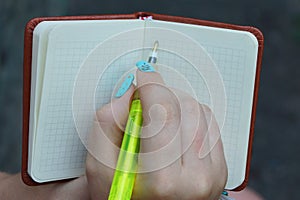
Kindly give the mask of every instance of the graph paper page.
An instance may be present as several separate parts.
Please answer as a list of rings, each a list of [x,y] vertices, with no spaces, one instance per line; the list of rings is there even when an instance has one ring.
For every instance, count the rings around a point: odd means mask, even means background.
[[[76,131],[72,114],[72,95],[75,79],[81,64],[91,51],[100,43],[106,40],[114,35],[127,30],[143,27],[144,23],[139,20],[102,20],[98,21],[80,21],[66,22],[62,21],[58,22],[56,27],[52,29],[48,36],[48,44],[46,54],[45,68],[43,84],[39,114],[36,116],[38,119],[37,129],[35,131],[36,137],[33,143],[35,151],[33,153],[31,163],[31,176],[38,182],[64,179],[78,176],[84,173],[86,149],[81,142]]]
[[[232,189],[240,185],[244,181],[246,168],[250,127],[255,76],[256,74],[256,61],[258,46],[256,38],[249,32],[192,25],[160,21],[147,21],[147,27],[156,27],[172,29],[186,35],[196,42],[209,54],[221,76],[224,85],[225,93],[225,103],[220,96],[216,95],[214,105],[212,101],[212,93],[219,94],[219,86],[215,86],[213,91],[209,91],[207,86],[210,80],[208,80],[212,74],[210,66],[205,68],[207,58],[202,58],[197,55],[193,55],[196,51],[191,50],[190,55],[198,57],[199,63],[203,63],[202,66],[206,72],[206,79],[202,76],[197,76],[193,67],[190,67],[182,61],[165,57],[160,58],[160,62],[173,67],[186,77],[191,85],[199,102],[207,105],[213,110],[220,128],[229,173],[226,188]],[[169,85],[176,88],[182,87],[180,79],[168,82]],[[186,44],[175,41],[169,41],[172,45],[176,45],[178,49],[183,48],[187,48]],[[212,75],[213,81],[215,81],[215,76]],[[172,80],[171,76],[168,80]],[[209,83],[214,85],[214,82]]]
[[[49,33],[45,72],[39,119],[35,144],[40,151],[35,151],[33,162],[33,173],[37,180],[47,181],[79,176],[84,172],[84,164],[86,151],[79,138],[77,132],[87,134],[91,126],[95,109],[99,108],[104,104],[109,102],[117,85],[119,85],[125,75],[134,71],[136,61],[147,57],[154,40],[159,39],[160,44],[159,57],[159,70],[168,86],[187,91],[200,102],[208,105],[214,112],[220,128],[229,172],[229,177],[226,188],[231,189],[243,183],[245,173],[252,105],[254,83],[256,67],[257,43],[251,34],[241,31],[235,31],[160,21],[112,20],[86,23],[77,22],[58,26]],[[212,66],[216,69],[202,68],[202,72],[198,75],[193,63],[199,63],[203,66]],[[82,85],[81,92],[74,94],[74,88],[75,84]],[[111,42],[107,40],[120,32],[122,36]],[[199,57],[196,53],[205,51],[208,56]],[[220,82],[212,80],[219,73],[221,78]],[[223,91],[226,97],[226,102],[219,96]],[[72,103],[76,105],[76,109],[72,111]],[[78,123],[75,128],[73,116]],[[193,45],[186,46],[185,40]],[[172,30],[176,33],[166,34]],[[179,41],[176,36],[184,38]],[[131,33],[126,37],[126,31]],[[196,49],[188,50],[192,46]],[[80,34],[75,32],[80,29]],[[199,44],[200,48],[193,44]],[[104,66],[98,63],[106,63]],[[218,83],[224,83],[224,87]],[[210,91],[211,87],[215,91]],[[192,64],[189,60],[193,60]]]

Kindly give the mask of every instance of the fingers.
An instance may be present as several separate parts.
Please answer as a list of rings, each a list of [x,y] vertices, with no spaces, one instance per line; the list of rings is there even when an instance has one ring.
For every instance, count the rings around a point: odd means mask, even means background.
[[[199,150],[201,147],[207,131],[207,127],[205,118],[204,113],[202,109],[200,104],[194,99],[186,94],[184,94],[181,106],[183,111],[182,114],[182,123],[181,121],[182,129],[181,127],[182,133],[182,137],[183,165],[188,166],[194,165],[198,168],[199,160],[198,156],[199,154]]]
[[[144,120],[141,138],[140,162],[144,171],[152,171],[163,168],[170,165],[179,160],[180,162],[181,148],[181,140],[179,123],[180,121],[180,109],[178,106],[178,97],[167,87],[166,87],[162,78],[159,73],[153,72],[143,72],[139,70],[137,72],[137,86],[143,109],[143,116]],[[181,163],[177,163],[174,167],[179,167]]]
[[[104,105],[101,109],[96,112],[96,121],[97,121],[101,124],[109,124],[113,126],[117,126],[120,130],[124,130],[126,123],[127,118],[128,116],[131,99],[134,91],[134,87],[132,84],[124,95],[119,98],[115,98],[108,104]]]
[[[170,107],[170,104],[167,105],[168,99],[167,95],[168,89],[165,87],[164,82],[160,74],[155,72],[148,73],[137,70],[137,86],[143,109],[143,138],[149,138],[153,136],[162,130],[165,122],[167,118],[167,110],[173,110],[165,107]],[[153,148],[158,149],[158,145],[153,146]]]
[[[150,138],[154,136],[163,130],[169,129],[174,125],[178,126],[178,123],[180,115],[180,110],[178,104],[179,100],[172,90],[171,90],[165,85],[163,80],[159,73],[153,72],[150,73],[138,71],[137,72],[137,87],[141,101],[143,109],[143,115],[144,119],[143,128],[143,138]]]
[[[195,101],[189,100],[183,106],[184,112],[182,117],[188,120],[182,124],[182,129],[186,136],[183,139],[183,145],[188,148],[184,155],[184,160],[186,160],[186,163],[192,163],[193,160],[205,159],[206,157],[211,158],[211,157],[216,158],[222,157],[223,151],[222,144],[220,140],[220,131],[218,125],[214,116],[211,110],[206,106],[202,105]]]
[[[188,147],[187,151],[183,155],[183,173],[186,176],[191,176],[190,171],[198,172],[195,176],[201,179],[205,170],[210,169],[207,173],[211,178],[211,180],[217,180],[217,185],[222,185],[219,187],[223,187],[226,182],[227,178],[227,168],[224,155],[223,148],[220,136],[220,131],[216,120],[211,110],[207,106],[199,104],[198,102],[193,103],[189,102],[189,106],[194,107],[194,112],[189,112],[191,111],[188,106],[184,106],[185,111],[183,118],[189,119],[189,122],[183,124],[182,130],[184,136],[182,140],[183,145]],[[192,121],[197,118],[199,122],[197,126],[193,125]],[[198,106],[199,110],[198,118],[196,115],[195,111]],[[211,174],[208,172],[214,172]]]
[[[112,102],[102,107],[96,114],[96,118],[94,122],[93,128],[88,137],[88,142],[87,149],[92,156],[97,160],[102,163],[110,167],[115,167],[118,155],[119,150],[119,146],[121,145],[123,134],[123,130],[125,126],[128,115],[129,106],[131,97],[134,91],[134,87],[132,85],[125,94],[121,97],[117,99],[113,99]]]
[[[200,149],[199,154],[199,158],[201,159],[209,156],[213,164],[214,168],[215,171],[220,173],[219,179],[221,184],[225,184],[227,179],[227,174],[228,172],[226,163],[225,158],[223,146],[219,127],[215,117],[212,111],[209,107],[203,105],[203,109],[206,117],[207,129],[207,133],[205,136],[202,147]]]
[[[142,100],[143,104],[143,108],[148,109],[154,104],[160,102],[164,102],[165,98],[165,95],[163,95],[164,89],[166,88],[163,79],[159,73],[155,72],[150,72],[152,73],[147,72],[143,72],[139,70],[137,70],[137,88],[139,89],[140,99]]]
[[[218,124],[214,115],[210,108],[205,105],[200,106],[202,107],[205,118],[204,117],[207,129],[205,133],[205,137],[201,146],[199,150],[199,158],[201,159],[208,155],[209,153],[212,158],[212,159],[221,158],[225,156],[222,156],[223,152],[223,148],[221,140],[220,130]]]
[[[121,145],[123,134],[123,130],[127,121],[129,106],[133,92],[134,92],[134,87],[131,85],[127,91],[119,98],[115,98],[108,104],[104,106],[99,110],[97,111],[96,116],[94,122],[93,128],[88,137],[88,143],[87,148],[88,152],[86,160],[86,173],[89,183],[91,187],[91,197],[98,199],[107,199],[109,193],[110,187],[117,161],[119,152],[119,146]]]

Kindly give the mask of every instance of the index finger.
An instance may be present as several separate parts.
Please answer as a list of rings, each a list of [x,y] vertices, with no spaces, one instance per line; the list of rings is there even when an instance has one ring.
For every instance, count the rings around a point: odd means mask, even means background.
[[[139,70],[137,72],[137,86],[143,109],[143,114],[144,120],[141,138],[141,151],[142,155],[140,155],[142,171],[154,171],[165,167],[172,164],[171,168],[167,169],[178,172],[180,166],[181,144],[181,138],[179,125],[180,123],[180,109],[178,105],[179,103],[177,96],[165,84],[160,74],[156,72],[143,72]]]

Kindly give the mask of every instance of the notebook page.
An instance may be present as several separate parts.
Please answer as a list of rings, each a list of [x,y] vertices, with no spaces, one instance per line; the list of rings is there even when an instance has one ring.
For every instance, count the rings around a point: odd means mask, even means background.
[[[257,44],[252,35],[245,32],[237,31],[212,30],[211,28],[203,27],[198,31],[189,27],[192,33],[199,37],[199,33],[204,32],[200,37],[203,38],[207,46],[211,45],[210,54],[217,56],[212,58],[200,52],[204,50],[192,44],[186,45],[191,42],[179,32],[170,31],[170,26],[164,22],[150,21],[145,28],[143,46],[144,49],[149,49],[142,52],[134,45],[122,46],[119,49],[123,48],[124,54],[113,61],[108,67],[97,74],[92,74],[93,79],[100,77],[98,83],[95,81],[88,83],[91,79],[91,75],[88,68],[97,68],[97,64],[101,63],[102,58],[96,55],[101,55],[104,46],[99,46],[92,51],[85,65],[86,69],[82,71],[78,84],[83,90],[78,89],[76,100],[83,93],[88,99],[92,99],[94,92],[85,90],[89,87],[93,88],[97,87],[95,94],[95,104],[99,107],[111,99],[111,91],[119,84],[122,79],[120,76],[133,71],[136,67],[132,67],[141,53],[144,55],[141,57],[146,59],[155,39],[160,41],[158,70],[162,75],[167,85],[190,92],[192,96],[198,97],[199,101],[208,105],[212,108],[216,115],[224,140],[226,158],[228,162],[230,177],[226,188],[231,189],[237,187],[244,179],[251,112],[257,50]],[[80,125],[79,132],[83,132],[89,127],[91,122],[84,122],[84,119],[89,119],[93,112],[93,102],[89,102],[90,106],[86,103],[85,108],[79,109],[75,117]],[[221,76],[221,83],[215,79],[216,75],[216,71],[203,68],[203,71],[207,70],[206,75],[202,78],[189,62],[190,60],[203,66],[214,67],[212,60],[216,63]],[[176,25],[186,31],[188,25],[180,24]],[[223,62],[227,63],[221,71],[218,64],[222,65]],[[227,98],[222,99],[222,92],[226,91]],[[227,38],[226,42],[216,40],[223,37]],[[213,84],[213,90],[209,91],[210,87],[207,83]],[[246,68],[232,69],[233,65],[236,68],[241,66]],[[227,52],[229,48],[229,56],[224,58]],[[154,27],[161,26],[161,28],[151,28],[150,24]],[[185,52],[184,56],[176,52]],[[213,105],[212,96],[215,101]],[[218,59],[219,55],[223,59]],[[247,77],[243,76],[247,73]],[[205,47],[205,50],[210,48]]]
[[[226,103],[224,106],[224,101],[216,101],[213,107],[212,100],[208,90],[207,81],[199,76],[195,76],[194,67],[180,67],[189,65],[183,61],[165,58],[161,56],[159,62],[171,66],[175,66],[178,71],[188,80],[195,92],[199,102],[209,105],[216,117],[218,123],[221,129],[221,135],[224,146],[225,155],[228,166],[229,177],[226,186],[227,189],[232,189],[238,186],[244,181],[245,175],[248,146],[253,95],[256,69],[256,64],[258,45],[256,38],[250,33],[242,31],[229,30],[223,29],[169,22],[153,20],[154,21],[147,21],[147,27],[158,27],[171,29],[187,35],[200,44],[208,53],[216,65],[222,77],[226,96]],[[177,46],[178,49],[187,47],[178,41],[168,41]],[[180,88],[179,80],[167,83],[174,88]],[[201,57],[199,63],[205,64],[206,61]],[[211,72],[207,71],[207,77],[209,78]],[[219,93],[216,89],[213,93]],[[224,110],[225,112],[225,122],[224,119]],[[193,50],[190,55],[193,56]],[[226,109],[222,109],[225,105]]]
[[[34,180],[41,182],[76,177],[84,173],[84,169],[85,157],[86,151],[79,138],[76,131],[72,114],[72,93],[75,79],[82,62],[93,48],[111,36],[128,29],[143,27],[144,22],[139,20],[112,20],[88,21],[79,21],[57,22],[57,26],[49,33],[48,44],[46,59],[44,80],[41,98],[40,111],[38,117],[39,122],[36,131],[35,149],[32,159],[32,169],[30,173]]]
[[[30,114],[29,135],[29,141],[28,160],[31,162],[28,162],[28,170],[31,171],[31,164],[32,156],[34,149],[35,134],[31,134],[35,132],[37,122],[38,124],[37,118],[39,111],[40,102],[41,90],[43,83],[44,67],[39,67],[45,65],[45,59],[47,47],[48,39],[48,34],[51,29],[58,24],[55,22],[45,21],[47,22],[42,22],[38,24],[38,26],[34,29],[33,36],[32,58],[31,79],[31,91],[30,89],[31,94],[30,99],[31,99],[30,104]]]
[[[98,108],[109,101],[114,93],[117,87],[128,73],[132,73],[136,70],[135,63],[142,59],[147,59],[155,41],[157,40],[161,43],[163,48],[173,46],[167,46],[167,44],[172,45],[172,43],[165,43],[170,38],[175,38],[182,42],[188,39],[177,33],[171,32],[164,29],[153,29],[143,28],[122,33],[111,40],[109,40],[95,48],[83,63],[75,83],[73,101],[73,112],[75,121],[77,125],[77,130],[83,141],[88,147],[88,140],[85,139],[89,137],[89,132],[86,130],[93,125],[92,117],[95,111],[95,107]],[[182,155],[176,154],[176,157],[164,156],[164,159],[160,162],[156,162],[139,169],[138,173],[148,172],[161,169],[172,163]],[[162,71],[160,63],[158,65],[158,71],[163,75],[165,82],[174,81],[181,74],[171,70]],[[170,146],[166,145],[167,148],[162,148],[158,151],[140,153],[139,158],[141,159],[154,160],[150,159],[159,155]],[[114,167],[110,159],[106,159],[105,153],[88,151],[104,164],[110,167]],[[159,61],[164,59],[176,60],[178,56],[171,53],[165,53],[160,50],[159,57]],[[143,43],[134,43],[137,31],[141,33],[137,35],[142,35]],[[105,51],[110,46],[119,46],[107,55]],[[101,137],[103,144],[108,145],[111,143],[107,138]],[[114,59],[107,59],[108,55],[116,58]],[[111,148],[117,148],[112,143]],[[102,55],[106,55],[104,58],[98,55]],[[99,68],[99,66],[106,66],[103,68]],[[121,41],[131,41],[129,42],[119,42]]]
[[[84,166],[85,150],[76,134],[74,135],[76,131],[72,117],[72,110],[64,108],[70,108],[70,102],[62,100],[71,97],[70,91],[71,83],[75,78],[82,62],[93,53],[102,51],[101,46],[97,46],[101,41],[98,36],[104,33],[102,29],[87,32],[97,38],[92,41],[91,35],[74,35],[74,31],[67,25],[56,29],[70,32],[63,37],[51,37],[56,44],[47,48],[57,53],[47,58],[51,64],[47,63],[50,67],[46,67],[48,78],[44,82],[48,84],[44,86],[41,108],[43,115],[39,116],[45,121],[39,127],[43,134],[37,144],[45,143],[37,149],[45,151],[36,156],[36,165],[40,165],[38,170],[43,172],[43,179],[53,180],[77,176],[83,172]],[[222,75],[227,73],[228,80],[224,78],[227,97],[228,95],[227,87],[237,88],[236,84],[238,80],[231,81],[233,70],[226,71],[225,69],[235,68],[248,62],[249,67],[252,59],[255,69],[255,62],[256,54],[252,52],[244,52],[244,54],[237,54],[251,48],[251,44],[240,44],[248,46],[238,46],[243,34],[237,33],[227,33],[221,30],[213,31],[206,27],[196,29],[189,25],[151,21],[146,26],[151,26],[175,29],[197,39],[204,46],[218,66],[222,65],[225,72],[220,70]],[[134,64],[138,59],[146,58],[155,38],[154,31],[150,31],[142,44],[135,46],[128,41],[114,49],[107,48],[107,55],[115,56],[116,51],[128,49],[127,53],[113,59],[101,77],[95,76],[94,70],[98,70],[102,58],[95,56],[94,61],[90,63],[92,71],[88,70],[82,81],[88,80],[87,85],[96,83],[95,102],[87,101],[85,94],[80,101],[98,108],[109,101],[114,89],[120,82],[126,73],[134,71]],[[179,66],[188,66],[192,65],[178,55],[162,51],[159,55],[159,63],[169,66],[174,66],[177,71],[159,69],[169,86],[186,88],[192,86],[196,92],[191,95],[199,97],[199,101],[210,105],[210,95],[204,79],[193,75],[191,66],[183,68]],[[237,129],[239,124],[232,114],[231,119],[234,124],[228,126],[231,122],[227,122],[229,118],[230,108],[227,109],[225,124],[221,131],[225,148],[226,159],[229,164],[229,180],[226,188],[234,188],[239,181],[244,180],[243,175],[245,154],[241,153],[243,149],[247,152],[247,137],[236,133],[248,126],[241,123],[242,128],[235,131],[235,136],[230,128]],[[76,128],[80,131],[81,129],[87,131],[90,127],[88,119],[92,120],[93,109],[87,109]],[[141,26],[133,26],[129,28],[127,23],[119,26],[119,32],[133,28],[144,26],[144,22],[140,21]],[[180,49],[185,47],[177,41],[172,41],[173,49]],[[222,123],[223,114],[216,112],[222,109],[215,109],[218,122]],[[235,94],[236,88],[231,92],[235,101],[240,101],[240,94]],[[188,80],[191,85],[177,85],[182,80]],[[242,104],[248,105],[253,104],[245,101],[252,99],[252,93],[250,98],[245,97]],[[234,77],[239,76],[243,78],[243,72],[251,74],[251,69],[248,71],[244,70]],[[252,82],[248,80],[245,90],[249,90],[248,86],[253,86]],[[222,107],[224,102],[218,102],[215,108]],[[165,40],[169,39],[159,35],[158,39]],[[203,58],[198,61],[205,63],[207,58]],[[228,38],[225,42],[219,39],[224,37]],[[224,130],[227,124],[227,136]],[[240,110],[231,113],[245,112]],[[48,157],[42,160],[44,154]],[[249,119],[243,121],[248,124]],[[149,50],[144,52],[143,47]],[[48,94],[49,99],[43,95]],[[48,112],[45,106],[52,112]],[[50,78],[56,80],[52,82]],[[251,57],[245,58],[246,55]],[[82,87],[85,89],[90,87]],[[48,135],[44,134],[48,131]]]

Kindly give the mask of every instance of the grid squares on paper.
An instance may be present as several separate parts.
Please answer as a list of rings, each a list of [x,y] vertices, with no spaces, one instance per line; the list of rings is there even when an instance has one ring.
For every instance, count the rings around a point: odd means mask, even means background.
[[[49,92],[46,97],[48,101],[45,112],[43,115],[47,119],[43,125],[43,144],[41,162],[39,162],[39,167],[40,171],[50,172],[60,170],[62,171],[77,168],[84,169],[85,149],[77,135],[72,114],[72,95],[75,79],[81,64],[88,54],[98,43],[98,41],[87,41],[83,42],[73,41],[57,41],[55,48],[56,50],[54,55],[55,59],[50,71],[49,78],[54,80],[46,84],[49,86]],[[244,72],[246,53],[242,49],[226,48],[215,46],[208,44],[204,44],[204,47],[216,64],[222,76],[227,96],[227,105],[225,125],[222,128],[222,134],[224,146],[226,146],[225,155],[229,163],[236,163],[237,144],[239,140],[239,124],[244,81]],[[208,105],[212,104],[206,81],[201,74],[206,73],[208,78],[214,79],[210,69],[204,69],[200,74],[189,61],[179,55],[166,51],[161,50],[159,53],[159,61],[158,70],[166,81],[167,85],[187,92],[196,97],[200,102]],[[113,61],[104,72],[102,76],[90,81],[97,81],[97,85],[94,98],[95,102],[94,109],[100,108],[104,104],[110,101],[114,87],[122,81],[121,77],[126,73],[133,70],[135,62],[140,59],[144,54],[143,50],[139,50],[129,52]],[[169,48],[176,49],[183,49],[191,55],[198,59],[201,64],[205,65],[209,62],[207,56],[199,56],[193,49],[189,49],[184,43],[170,39],[166,42],[170,44]],[[82,119],[78,127],[88,131],[91,119],[89,114],[96,110],[84,110],[85,106],[77,107],[86,111],[86,121]],[[106,55],[111,55],[122,45],[130,47],[130,41],[119,40],[114,42],[120,45],[113,45],[105,51]],[[81,89],[83,94],[86,89],[92,86],[87,81]],[[216,110],[220,107],[224,107],[224,102],[220,101],[216,101]],[[82,95],[80,102],[91,102],[87,96]],[[234,165],[229,165],[229,174],[234,174]],[[96,74],[98,69],[94,68],[89,73]],[[213,87],[217,90],[211,92],[218,93],[218,87]],[[99,58],[92,62],[97,63]]]
[[[226,120],[221,134],[227,135],[222,138],[224,146],[226,146],[225,153],[226,158],[228,163],[233,163],[237,162],[238,145],[239,137],[239,128],[243,94],[243,90],[246,54],[244,50],[240,49],[223,48],[210,45],[204,45],[205,48],[211,56],[214,61],[217,65],[219,70],[222,75],[226,91],[227,101]],[[228,168],[229,172],[232,176],[231,179],[237,179],[240,177],[234,177],[235,165],[229,165]]]
[[[136,62],[141,59],[142,56],[143,50],[133,50],[121,56],[115,60],[110,64],[99,78],[95,95],[95,98],[96,108],[99,108],[105,104],[109,103],[113,97],[114,96],[113,91],[118,89],[118,87],[122,82],[125,75],[126,74],[131,73],[135,73],[136,68],[135,65]]]
[[[87,41],[83,42],[75,41],[57,41],[55,44],[55,49],[53,63],[50,67],[51,69],[47,75],[49,78],[50,82],[46,83],[48,88],[48,92],[44,97],[48,99],[42,117],[45,118],[42,133],[43,131],[41,154],[41,160],[38,167],[41,172],[66,171],[73,169],[84,169],[85,157],[86,151],[77,134],[74,124],[72,113],[72,93],[76,75],[80,65],[83,60],[87,55],[98,43],[98,41]]]
[[[227,105],[224,104],[223,98],[218,98],[214,99],[214,112],[217,116],[220,109],[222,111],[225,106],[226,106],[226,116],[224,126],[220,127],[223,141],[225,148],[225,154],[227,162],[231,163],[228,168],[230,176],[230,179],[234,180],[239,178],[234,176],[236,170],[235,167],[238,166],[239,143],[241,138],[240,129],[240,119],[242,110],[244,78],[246,63],[246,54],[244,49],[238,49],[221,47],[208,44],[204,44],[203,46],[213,61],[215,62],[223,81],[225,89]],[[206,81],[202,75],[204,72],[206,75],[206,79],[214,80],[216,78],[211,68],[201,68],[200,74],[187,60],[180,55],[176,55],[169,52],[159,51],[159,63],[176,70],[182,77],[178,77],[167,68],[159,68],[159,71],[164,78],[167,85],[184,91],[196,96],[199,102],[212,106],[212,100],[210,94],[210,92],[217,94],[223,89],[218,85],[209,85],[214,91],[209,91]],[[208,64],[209,62],[207,55],[199,55],[195,49],[187,49],[188,53],[192,58],[197,59],[199,63],[204,66]],[[180,41],[166,39],[170,49],[180,49],[188,48],[186,44]],[[185,85],[184,81],[190,83]]]
[[[108,43],[104,43],[100,46],[99,46],[90,54],[82,68],[77,79],[76,88],[74,92],[74,115],[78,132],[84,144],[87,144],[87,139],[90,132],[86,130],[93,126],[93,120],[96,110],[100,108],[102,105],[106,104],[111,100],[113,88],[124,73],[134,67],[136,60],[141,57],[140,53],[135,52],[131,53],[124,53],[129,56],[133,55],[134,59],[122,59],[123,49],[129,49],[133,43],[141,45],[143,41],[139,38],[129,40],[125,38],[114,40]],[[115,63],[115,60],[121,60],[121,63]],[[83,92],[77,92],[81,90]]]
[[[227,97],[226,121],[222,129],[223,141],[226,147],[226,156],[229,163],[236,161],[237,145],[239,141],[239,125],[243,88],[243,79],[246,55],[244,51],[240,49],[223,48],[219,47],[206,45],[205,48],[208,52],[217,66],[221,74],[223,79]],[[159,59],[158,70],[162,75],[168,86],[185,91],[197,97],[199,101],[208,105],[211,105],[210,95],[204,79],[190,63],[179,55],[166,51],[159,51]],[[124,73],[130,69],[131,67],[124,69],[124,66],[130,66],[138,56],[133,52],[131,52],[116,60],[107,70],[100,79],[96,94],[96,96],[101,94],[102,95],[95,98],[98,100],[97,107],[98,107],[110,101],[111,94],[114,87]],[[201,63],[206,64],[208,58],[204,56],[199,58]],[[180,48],[182,44],[179,44],[174,41],[168,41],[177,48]],[[229,165],[229,173],[234,174],[234,165]],[[224,106],[224,102],[220,101],[216,101],[217,107]],[[210,73],[209,68],[205,73]],[[189,53],[193,53],[192,49]]]

